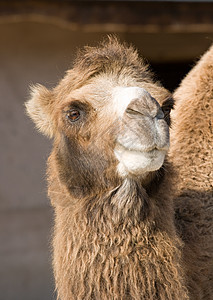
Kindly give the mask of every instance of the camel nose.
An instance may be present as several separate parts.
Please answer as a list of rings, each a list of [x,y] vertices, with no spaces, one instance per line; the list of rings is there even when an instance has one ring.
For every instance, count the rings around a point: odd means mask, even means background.
[[[144,92],[143,94],[136,98],[132,100],[129,104],[126,109],[126,113],[130,116],[135,117],[149,117],[158,119],[162,119],[164,118],[164,114],[159,104],[148,92]]]
[[[164,119],[164,115],[165,116],[161,108],[162,107],[160,107],[157,113],[156,118],[159,119]]]

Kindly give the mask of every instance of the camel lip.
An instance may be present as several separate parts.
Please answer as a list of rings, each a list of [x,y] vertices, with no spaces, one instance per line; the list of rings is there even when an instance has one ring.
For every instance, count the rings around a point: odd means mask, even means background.
[[[118,167],[118,172],[122,178],[123,177],[128,176],[129,173],[133,174],[143,176],[148,172],[152,172],[158,170],[163,164],[166,154],[167,151],[163,150],[160,149],[160,150],[155,147],[151,147],[148,152],[146,148],[145,151],[132,150],[135,148],[133,148],[129,149],[122,146],[123,145],[118,146],[118,144],[114,151],[116,157],[119,163],[117,169]]]
[[[141,153],[151,154],[159,151],[166,152],[168,151],[169,147],[169,145],[164,145],[163,147],[159,147],[155,145],[156,146],[148,147],[143,149],[139,149],[127,147],[118,142],[115,148],[119,151],[119,150],[121,151],[125,151]]]

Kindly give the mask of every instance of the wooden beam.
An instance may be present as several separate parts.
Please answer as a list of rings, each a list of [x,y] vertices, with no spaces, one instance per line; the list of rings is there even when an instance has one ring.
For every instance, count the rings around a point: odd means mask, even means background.
[[[107,31],[111,30],[123,32],[182,32],[213,32],[213,2],[185,2],[133,1],[49,1],[45,0],[43,1],[1,1],[0,6],[0,17],[13,16],[24,16],[35,15],[39,16],[57,18],[65,22],[72,24],[76,30],[97,31]]]

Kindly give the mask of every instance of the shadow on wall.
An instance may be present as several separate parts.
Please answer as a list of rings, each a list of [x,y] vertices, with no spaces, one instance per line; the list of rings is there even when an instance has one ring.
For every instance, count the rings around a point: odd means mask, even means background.
[[[0,121],[1,145],[0,162],[2,175],[0,182],[0,266],[0,289],[3,300],[23,300],[54,299],[54,285],[51,270],[50,245],[52,213],[46,195],[45,172],[45,166],[50,148],[50,142],[37,133],[29,119],[25,116],[23,103],[28,99],[30,84],[40,83],[50,87],[55,85],[63,75],[65,70],[70,66],[77,49],[87,44],[93,45],[104,37],[107,33],[93,32],[78,32],[52,24],[31,22],[0,22],[1,45],[0,50],[0,88],[1,92],[0,111]],[[162,53],[162,39],[156,38],[156,35],[130,34],[119,33],[120,38],[136,45],[148,60],[153,58],[152,68],[157,71],[157,78],[162,77],[166,87],[173,89],[188,70],[189,64],[184,62],[180,65],[167,62],[167,64],[158,64]],[[155,57],[149,54],[156,50]],[[177,66],[179,66],[179,74],[177,70]]]

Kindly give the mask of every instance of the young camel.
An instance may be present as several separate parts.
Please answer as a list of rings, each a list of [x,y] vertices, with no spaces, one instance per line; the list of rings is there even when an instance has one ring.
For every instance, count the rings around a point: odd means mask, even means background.
[[[55,210],[55,228],[53,242],[53,264],[58,298],[63,300],[80,299],[105,299],[184,300],[190,297],[196,278],[190,278],[192,265],[188,263],[190,244],[194,247],[193,239],[187,240],[183,213],[185,204],[180,198],[181,185],[185,178],[175,174],[170,162],[163,163],[169,146],[169,112],[173,105],[171,96],[153,77],[144,61],[139,59],[137,52],[131,47],[119,44],[117,40],[112,39],[96,48],[86,48],[79,56],[74,65],[73,69],[69,70],[57,87],[50,91],[40,85],[33,88],[31,100],[27,104],[27,111],[38,127],[45,134],[54,138],[53,150],[49,159],[48,168],[49,195]],[[175,154],[179,145],[171,149],[169,160],[179,168]],[[175,201],[176,209],[178,233],[175,227],[173,197]],[[178,140],[178,122],[173,133]],[[179,119],[178,107],[182,100],[177,100],[177,114]],[[177,90],[176,98],[181,98]]]

